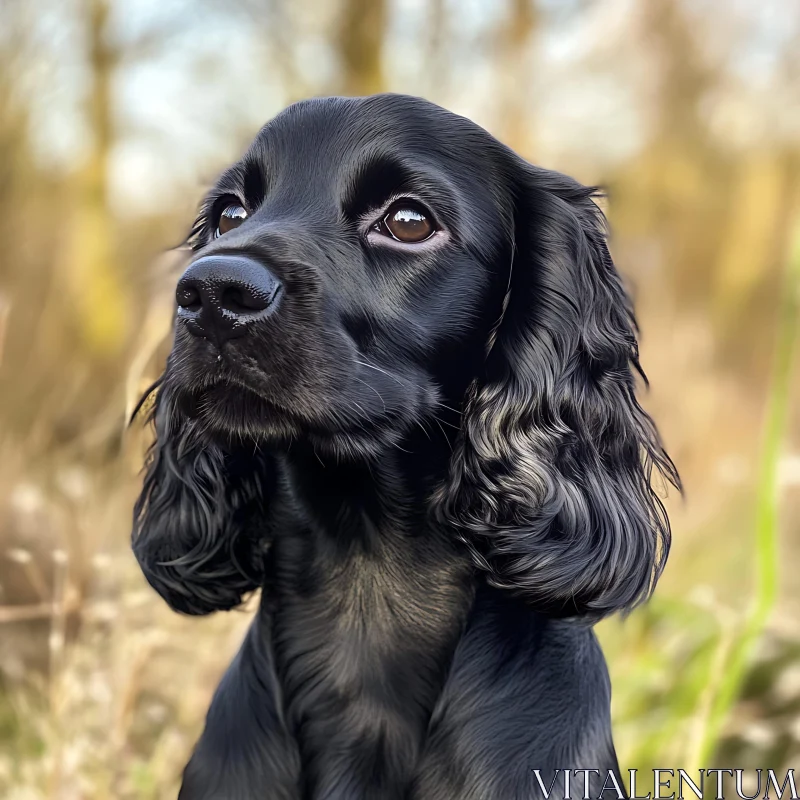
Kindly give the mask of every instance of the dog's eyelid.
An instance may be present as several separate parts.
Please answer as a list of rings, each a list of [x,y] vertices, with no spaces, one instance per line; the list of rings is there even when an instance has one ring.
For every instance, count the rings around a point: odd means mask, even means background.
[[[433,209],[433,203],[415,194],[403,192],[389,194],[384,201],[378,205],[372,206],[360,215],[362,221],[368,222],[370,226],[375,222],[383,220],[392,209],[406,203],[411,207],[417,207],[422,210],[438,229],[445,227],[440,223],[438,214]]]
[[[384,218],[391,208],[401,203],[406,202],[411,206],[418,206],[427,212],[432,220],[438,224],[432,205],[429,201],[416,194],[408,192],[399,192],[388,195],[384,201],[379,205],[367,210],[363,216],[371,218]]]
[[[245,209],[249,214],[251,210],[249,203],[242,197],[238,194],[230,191],[225,191],[218,194],[213,200],[210,207],[213,216],[219,215],[228,205],[239,205]]]

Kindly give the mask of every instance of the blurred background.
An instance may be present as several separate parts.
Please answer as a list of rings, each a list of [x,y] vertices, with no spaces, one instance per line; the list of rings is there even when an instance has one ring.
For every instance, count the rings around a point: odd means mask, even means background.
[[[213,690],[248,625],[249,609],[202,619],[177,617],[147,588],[128,550],[129,522],[148,432],[124,423],[140,391],[159,373],[168,346],[173,285],[182,256],[170,251],[187,233],[201,194],[265,121],[293,100],[320,94],[363,94],[386,90],[421,95],[474,119],[531,160],[607,187],[614,255],[636,298],[651,389],[644,397],[686,482],[686,497],[668,499],[676,536],[669,566],[652,602],[625,620],[607,620],[598,629],[611,665],[616,741],[623,769],[724,767],[785,769],[800,766],[800,423],[793,350],[800,267],[800,3],[789,0],[173,0],[0,0],[0,796],[14,800],[46,798],[172,798]]]

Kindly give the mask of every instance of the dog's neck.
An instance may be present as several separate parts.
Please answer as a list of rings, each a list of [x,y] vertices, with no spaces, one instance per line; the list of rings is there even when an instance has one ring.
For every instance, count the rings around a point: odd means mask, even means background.
[[[411,775],[434,707],[472,603],[473,579],[467,556],[455,538],[431,522],[427,513],[432,473],[445,475],[449,449],[428,443],[423,450],[397,449],[371,462],[340,464],[323,460],[302,446],[285,456],[284,485],[287,506],[286,525],[275,531],[262,613],[273,632],[276,667],[283,689],[286,714],[303,754],[305,773],[321,796],[337,788],[326,783],[361,770],[365,787],[380,773],[385,786],[404,786]],[[364,756],[367,743],[374,742],[374,763]],[[355,751],[362,755],[357,767],[347,761]]]
[[[389,446],[380,454],[355,460],[333,458],[309,446],[295,446],[282,456],[290,490],[304,510],[327,522],[331,536],[352,536],[357,534],[354,518],[364,516],[377,528],[392,527],[397,533],[402,530],[412,534],[426,524],[432,491],[447,477],[452,445],[441,432],[429,439],[417,430],[396,446]],[[333,519],[341,522],[335,529],[330,523]]]

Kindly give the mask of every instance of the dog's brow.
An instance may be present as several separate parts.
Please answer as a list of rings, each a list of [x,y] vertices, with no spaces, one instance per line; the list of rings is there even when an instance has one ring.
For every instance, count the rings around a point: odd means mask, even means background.
[[[213,195],[231,194],[236,195],[242,193],[244,178],[244,167],[242,163],[237,163],[225,169],[218,179],[213,191],[210,193]]]
[[[263,202],[266,192],[266,177],[260,163],[253,159],[245,159],[242,170],[242,186],[245,200],[251,209],[255,209]]]
[[[214,188],[209,194],[213,197],[229,194],[241,197],[251,209],[257,208],[263,201],[266,191],[266,181],[264,172],[260,164],[254,159],[245,157],[245,159],[227,168],[219,177]]]
[[[407,192],[425,199],[437,198],[448,206],[452,206],[451,191],[446,182],[432,172],[406,163],[394,154],[380,153],[373,153],[353,169],[347,178],[342,205],[343,211],[348,218],[355,219],[367,212],[381,207],[391,196]]]
[[[409,185],[413,180],[410,172],[399,160],[388,154],[372,154],[354,168],[348,177],[343,199],[343,209],[347,217],[356,218],[367,211],[380,206],[391,194]]]

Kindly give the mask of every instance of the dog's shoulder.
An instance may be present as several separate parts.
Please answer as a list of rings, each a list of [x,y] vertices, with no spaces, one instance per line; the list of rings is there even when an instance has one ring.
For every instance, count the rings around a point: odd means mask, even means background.
[[[564,774],[571,770],[591,770],[590,784],[601,783],[609,771],[619,774],[611,733],[610,682],[603,653],[591,626],[567,620],[551,619],[536,612],[524,600],[502,590],[484,587],[477,593],[472,615],[455,655],[451,671],[434,715],[416,788],[419,797],[483,797],[528,798],[541,796],[537,775],[549,786],[553,779],[557,788],[550,796],[565,796]]]

